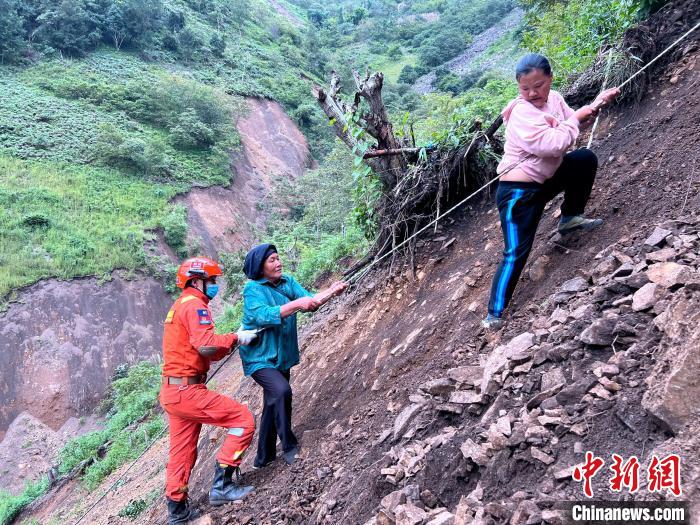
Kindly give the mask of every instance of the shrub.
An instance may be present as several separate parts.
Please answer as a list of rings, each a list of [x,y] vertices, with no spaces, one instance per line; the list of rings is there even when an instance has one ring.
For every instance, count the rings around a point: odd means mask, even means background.
[[[160,387],[160,366],[150,362],[141,362],[131,367],[126,377],[113,381],[110,396],[112,404],[105,429],[89,433],[69,441],[59,453],[59,472],[67,473],[84,461],[93,461],[85,472],[83,479],[88,489],[93,489],[108,475],[125,462],[136,458],[165,426],[162,418],[154,416],[148,417],[154,407]],[[98,457],[98,451],[108,441],[112,443],[104,457]]]
[[[180,257],[187,257],[187,251],[186,243],[187,239],[187,211],[185,207],[181,205],[174,205],[169,207],[168,211],[164,216],[161,223],[164,233],[165,240],[170,247],[173,248]]]
[[[617,41],[626,29],[638,19],[641,3],[637,0],[582,0],[548,4],[536,4],[529,12],[527,18],[528,29],[524,35],[523,46],[527,49],[541,53],[548,57],[555,71],[555,83],[562,85],[570,75],[583,71],[594,59],[601,45]]]
[[[25,486],[21,494],[14,496],[7,492],[0,490],[0,525],[6,525],[12,522],[13,518],[25,507],[44,494],[48,491],[49,483],[48,478],[44,476],[36,482],[28,482]]]

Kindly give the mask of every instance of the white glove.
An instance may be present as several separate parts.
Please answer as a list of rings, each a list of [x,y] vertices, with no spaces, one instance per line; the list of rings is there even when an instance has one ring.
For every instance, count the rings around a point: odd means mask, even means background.
[[[236,333],[238,340],[239,345],[249,345],[257,336],[257,330],[246,330],[240,327]]]

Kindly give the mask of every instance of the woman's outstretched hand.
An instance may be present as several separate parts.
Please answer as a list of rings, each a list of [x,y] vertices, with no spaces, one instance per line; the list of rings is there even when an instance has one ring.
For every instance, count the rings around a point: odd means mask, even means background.
[[[599,94],[591,105],[595,112],[596,111],[608,104],[614,100],[620,93],[620,88],[614,87],[605,90]]]
[[[330,286],[330,290],[332,290],[334,295],[339,295],[345,291],[349,286],[349,283],[345,281],[337,281]]]

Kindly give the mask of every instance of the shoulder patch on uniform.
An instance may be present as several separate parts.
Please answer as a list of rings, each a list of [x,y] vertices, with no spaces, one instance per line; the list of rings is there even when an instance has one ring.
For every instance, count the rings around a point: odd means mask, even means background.
[[[197,312],[199,319],[199,324],[202,325],[211,325],[212,323],[211,315],[207,309],[198,309]]]

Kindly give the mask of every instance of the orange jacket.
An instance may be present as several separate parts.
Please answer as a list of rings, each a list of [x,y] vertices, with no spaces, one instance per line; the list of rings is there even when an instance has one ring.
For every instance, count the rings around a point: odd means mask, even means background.
[[[220,360],[228,354],[231,348],[237,341],[237,336],[233,333],[222,335],[215,334],[214,325],[208,305],[210,299],[197,289],[191,287],[184,289],[182,294],[175,302],[168,313],[164,323],[163,352],[164,363],[162,372],[163,376],[180,377],[189,377],[206,374],[210,367],[210,361]],[[210,358],[204,357],[197,351],[200,347],[213,346],[219,349],[215,355]]]

